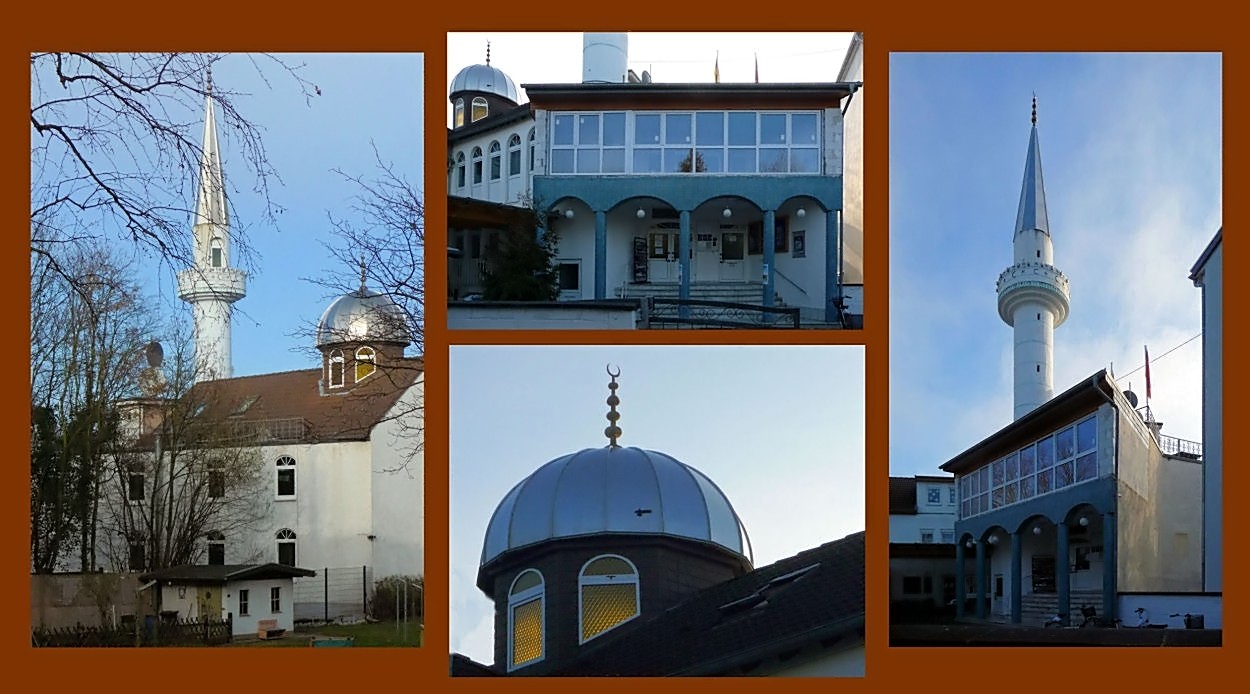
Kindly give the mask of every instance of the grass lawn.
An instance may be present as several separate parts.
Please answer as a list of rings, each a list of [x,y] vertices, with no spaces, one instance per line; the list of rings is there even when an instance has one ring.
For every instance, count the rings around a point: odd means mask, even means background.
[[[407,640],[403,638],[404,634],[402,623],[397,630],[395,622],[381,622],[346,625],[335,624],[301,627],[279,639],[263,640],[253,638],[237,639],[228,645],[239,647],[309,647],[314,637],[352,637],[354,647],[413,647],[421,645],[423,629],[421,623],[411,622],[407,625]]]

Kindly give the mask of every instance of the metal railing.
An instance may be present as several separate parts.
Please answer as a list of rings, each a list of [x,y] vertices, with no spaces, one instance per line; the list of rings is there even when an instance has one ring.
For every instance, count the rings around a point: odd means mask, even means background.
[[[767,328],[796,329],[800,327],[800,313],[797,307],[767,307],[758,305],[706,300],[680,299],[661,297],[648,297],[647,302],[647,318],[651,327],[690,328]]]
[[[1203,454],[1203,448],[1202,443],[1160,434],[1158,437],[1159,445],[1162,452],[1167,455],[1196,460],[1202,460]]]

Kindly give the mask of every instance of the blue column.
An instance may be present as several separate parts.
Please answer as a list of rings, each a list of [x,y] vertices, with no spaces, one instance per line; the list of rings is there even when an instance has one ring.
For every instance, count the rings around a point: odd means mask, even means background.
[[[975,614],[978,619],[987,619],[987,607],[985,597],[987,593],[987,587],[988,559],[985,548],[987,543],[983,538],[976,542],[976,588],[975,603],[976,607]]]
[[[595,216],[595,299],[606,299],[607,262],[606,212],[597,210]]]
[[[764,211],[763,224],[763,298],[762,305],[769,307],[774,306],[775,288],[774,272],[775,266],[775,211],[770,209]]]
[[[1102,614],[1107,619],[1114,619],[1118,616],[1117,585],[1117,557],[1116,546],[1118,537],[1116,530],[1116,517],[1114,513],[1103,513],[1102,518],[1102,529],[1103,537],[1102,541],[1103,573],[1102,599],[1103,603]]]
[[[840,217],[839,210],[831,209],[825,213],[826,226],[825,252],[825,311],[826,321],[831,323],[837,320],[838,313],[835,307],[835,301],[840,301],[840,278],[841,248]]]
[[[1018,624],[1022,622],[1022,572],[1021,568],[1022,560],[1022,539],[1020,533],[1017,531],[1010,534],[1011,542],[1011,566],[1010,570],[1011,610],[1011,621]]]
[[[1061,522],[1056,525],[1058,535],[1055,566],[1056,570],[1056,583],[1058,598],[1058,612],[1064,624],[1068,624],[1071,610],[1070,597],[1069,528],[1065,522]]]
[[[683,300],[690,300],[691,268],[691,234],[690,211],[682,209],[679,213],[679,276],[680,280],[679,289],[679,298]],[[690,308],[684,305],[679,307],[679,318],[690,318]]]
[[[965,615],[966,589],[966,573],[964,543],[961,537],[955,546],[956,578],[955,607],[955,614],[957,619],[962,619]]]

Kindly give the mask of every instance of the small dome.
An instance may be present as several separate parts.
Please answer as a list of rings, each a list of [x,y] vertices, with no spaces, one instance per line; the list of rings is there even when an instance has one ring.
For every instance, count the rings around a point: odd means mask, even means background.
[[[477,64],[462,69],[453,79],[450,86],[449,95],[453,97],[460,92],[479,92],[496,95],[508,100],[514,104],[518,104],[518,91],[515,83],[508,75],[501,70],[488,64]]]
[[[411,340],[404,311],[385,295],[373,293],[362,288],[337,298],[325,311],[318,324],[316,342],[318,347],[331,344],[350,342],[395,342],[409,344]]]
[[[745,529],[728,499],[708,477],[691,467],[663,453],[636,448],[611,446],[572,453],[548,462],[515,486],[504,498],[491,517],[486,533],[481,560],[483,566],[507,551],[549,540],[602,533],[646,534],[671,536],[714,544],[749,559],[749,543]]]

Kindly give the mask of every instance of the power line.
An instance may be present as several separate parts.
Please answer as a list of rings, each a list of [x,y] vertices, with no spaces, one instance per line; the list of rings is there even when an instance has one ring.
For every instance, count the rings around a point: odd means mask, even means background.
[[[1188,344],[1199,337],[1204,333],[1200,332],[1199,333],[1179,344],[1169,349],[1156,357],[1156,362],[1166,357],[1173,352],[1182,347]],[[1128,372],[1115,378],[1116,381],[1120,381],[1124,378],[1144,369],[1145,363]]]

